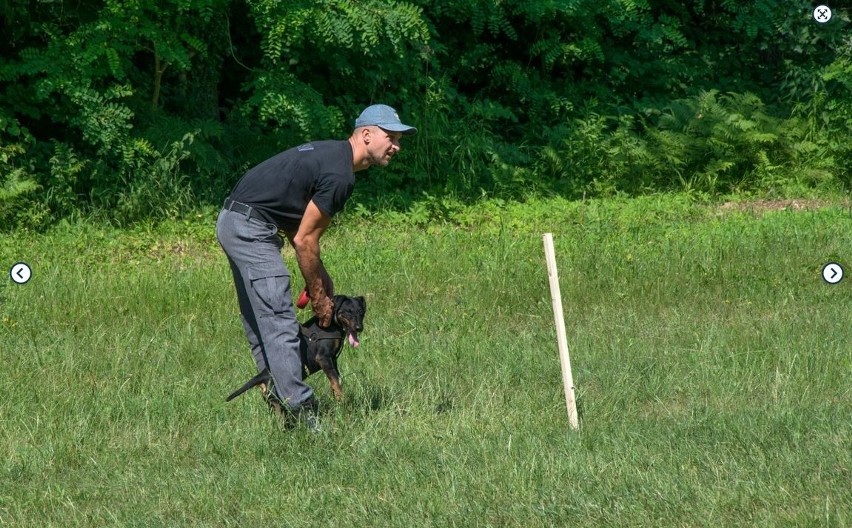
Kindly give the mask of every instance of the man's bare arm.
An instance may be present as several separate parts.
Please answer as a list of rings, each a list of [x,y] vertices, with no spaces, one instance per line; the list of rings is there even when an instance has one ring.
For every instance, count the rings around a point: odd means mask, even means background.
[[[322,212],[311,200],[307,207],[297,232],[291,236],[287,234],[295,250],[297,262],[306,283],[315,315],[319,318],[321,326],[328,326],[331,320],[332,308],[333,284],[320,258],[319,239],[331,222],[331,217]]]

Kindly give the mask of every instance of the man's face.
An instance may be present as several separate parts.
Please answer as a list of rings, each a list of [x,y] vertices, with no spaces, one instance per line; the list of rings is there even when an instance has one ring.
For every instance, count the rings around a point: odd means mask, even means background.
[[[401,149],[400,145],[401,133],[386,131],[378,127],[370,127],[370,140],[368,144],[368,150],[370,165],[387,166],[394,155]]]

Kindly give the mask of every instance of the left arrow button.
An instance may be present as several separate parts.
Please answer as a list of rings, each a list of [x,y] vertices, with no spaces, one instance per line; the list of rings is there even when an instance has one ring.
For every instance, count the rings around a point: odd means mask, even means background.
[[[29,265],[23,262],[19,262],[14,264],[10,270],[10,277],[12,281],[18,284],[24,284],[30,280],[32,276],[32,271]]]

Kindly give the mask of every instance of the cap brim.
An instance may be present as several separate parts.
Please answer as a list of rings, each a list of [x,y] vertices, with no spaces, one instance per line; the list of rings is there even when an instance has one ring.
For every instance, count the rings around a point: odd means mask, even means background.
[[[409,126],[399,123],[401,124],[389,124],[385,125],[381,124],[375,125],[386,131],[400,133],[405,136],[417,134],[417,128]]]

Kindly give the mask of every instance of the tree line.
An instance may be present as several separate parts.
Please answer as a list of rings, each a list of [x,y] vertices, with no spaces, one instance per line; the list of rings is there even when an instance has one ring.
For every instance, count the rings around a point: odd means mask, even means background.
[[[852,45],[848,10],[838,7],[827,24],[814,20],[812,3],[798,0],[529,0],[77,0],[0,0],[0,227],[47,226],[64,217],[97,212],[118,223],[178,215],[199,203],[218,203],[246,168],[282,149],[307,140],[347,136],[360,109],[374,102],[390,104],[419,129],[391,168],[367,173],[356,189],[356,200],[367,207],[397,207],[423,196],[453,196],[466,201],[486,195],[518,200],[532,194],[553,193],[573,197],[683,190],[714,195],[739,192],[790,194],[848,189],[852,183]]]

